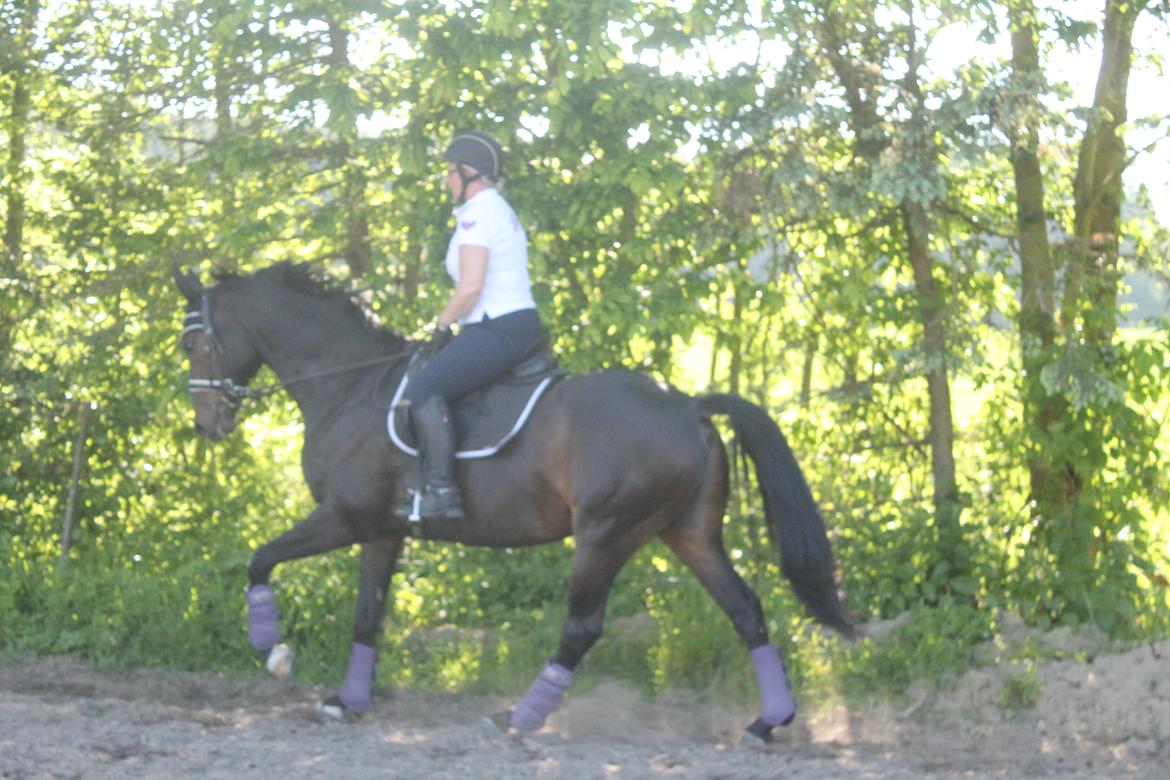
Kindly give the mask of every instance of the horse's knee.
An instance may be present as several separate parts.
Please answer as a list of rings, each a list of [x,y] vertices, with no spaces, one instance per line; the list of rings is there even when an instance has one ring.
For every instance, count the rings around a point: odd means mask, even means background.
[[[568,619],[564,625],[557,654],[555,658],[556,662],[568,669],[573,670],[584,655],[602,636],[601,619],[592,619],[578,620]]]

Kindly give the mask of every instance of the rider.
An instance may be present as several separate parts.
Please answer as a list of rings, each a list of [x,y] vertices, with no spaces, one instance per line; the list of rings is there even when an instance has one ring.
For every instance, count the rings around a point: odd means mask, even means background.
[[[416,513],[423,518],[462,518],[462,501],[454,477],[454,437],[447,403],[500,377],[520,361],[542,336],[541,323],[532,293],[528,267],[527,238],[522,224],[499,190],[503,160],[501,146],[488,134],[471,131],[457,134],[446,149],[446,183],[456,203],[456,226],[446,253],[445,267],[455,286],[437,320],[431,342],[433,356],[411,377],[403,398],[417,434],[421,460],[421,485],[409,491],[396,513],[407,519]],[[452,340],[451,326],[458,322],[462,328]]]

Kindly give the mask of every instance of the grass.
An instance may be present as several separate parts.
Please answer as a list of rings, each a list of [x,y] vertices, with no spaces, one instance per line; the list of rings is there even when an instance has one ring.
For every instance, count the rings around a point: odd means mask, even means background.
[[[1035,706],[1039,699],[1042,692],[1042,685],[1033,667],[1030,666],[1022,670],[1009,672],[1004,679],[999,698],[999,704],[1004,713],[1008,718],[1012,718]]]

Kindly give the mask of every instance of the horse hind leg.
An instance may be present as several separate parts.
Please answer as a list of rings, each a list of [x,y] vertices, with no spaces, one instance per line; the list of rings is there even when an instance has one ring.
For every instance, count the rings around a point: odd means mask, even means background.
[[[665,531],[661,537],[692,572],[730,619],[736,631],[749,650],[760,698],[761,714],[748,728],[743,737],[743,744],[750,745],[769,742],[774,727],[790,725],[796,714],[796,705],[779,651],[769,640],[761,604],[757,596],[733,568],[719,534],[722,512],[720,508],[714,521],[709,520],[704,527]]]
[[[594,544],[580,537],[573,557],[569,583],[568,613],[563,625],[556,655],[547,662],[523,697],[510,712],[492,716],[491,721],[498,727],[511,726],[521,731],[530,732],[540,728],[559,704],[565,691],[572,682],[574,670],[586,653],[601,636],[606,603],[610,589],[621,567],[645,541],[642,534],[635,531],[610,544]]]

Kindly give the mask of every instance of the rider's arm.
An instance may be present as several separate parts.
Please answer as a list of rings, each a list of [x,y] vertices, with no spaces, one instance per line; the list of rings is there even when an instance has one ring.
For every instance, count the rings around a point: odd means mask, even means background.
[[[459,261],[460,269],[459,280],[438,319],[438,327],[442,329],[450,328],[458,319],[472,309],[482,292],[487,272],[489,252],[486,246],[466,245],[459,246]]]

